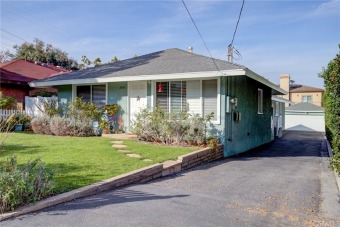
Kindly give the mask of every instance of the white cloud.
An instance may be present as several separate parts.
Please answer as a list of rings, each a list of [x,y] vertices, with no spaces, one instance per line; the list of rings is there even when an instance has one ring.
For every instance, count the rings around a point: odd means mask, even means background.
[[[340,0],[332,0],[327,2],[326,2],[319,5],[316,9],[316,10],[311,13],[311,16],[316,16],[333,15],[340,15]]]

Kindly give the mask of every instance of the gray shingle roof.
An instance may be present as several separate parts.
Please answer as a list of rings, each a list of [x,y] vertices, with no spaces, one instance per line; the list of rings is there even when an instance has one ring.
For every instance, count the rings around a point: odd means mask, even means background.
[[[181,50],[176,48],[175,48],[165,50],[144,55],[141,56],[103,65],[73,72],[37,81],[35,82],[43,82],[52,81],[97,78],[120,77],[128,76],[151,75],[168,74],[179,73],[194,72],[217,71],[216,67],[211,58]],[[246,67],[217,59],[214,59],[216,64],[220,70],[246,69]]]
[[[304,102],[299,103],[288,107],[287,106],[285,110],[287,111],[296,112],[323,112],[324,110],[324,108],[310,103]]]

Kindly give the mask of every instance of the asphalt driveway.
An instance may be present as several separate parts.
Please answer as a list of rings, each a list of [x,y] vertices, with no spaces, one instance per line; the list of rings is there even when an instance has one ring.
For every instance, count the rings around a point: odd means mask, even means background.
[[[322,145],[323,136],[319,133],[305,132],[290,132],[280,139],[258,149],[253,150],[245,154],[204,165],[176,175],[149,183],[130,186],[59,205],[42,211],[1,222],[0,226],[340,226],[340,208],[339,199],[334,177],[328,167],[326,153]]]

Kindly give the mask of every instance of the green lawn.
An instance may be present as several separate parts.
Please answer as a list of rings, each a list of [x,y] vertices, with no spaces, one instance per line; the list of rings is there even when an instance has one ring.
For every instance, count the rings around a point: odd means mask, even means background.
[[[193,147],[184,147],[164,146],[149,144],[125,139],[124,144],[129,146],[125,149],[137,154],[141,155],[142,158],[134,158],[126,157],[124,153],[117,152],[112,146],[111,140],[107,138],[97,137],[88,137],[84,138],[76,137],[63,137],[43,135],[39,135],[31,133],[11,133],[7,141],[4,149],[0,157],[0,162],[4,162],[9,156],[16,156],[19,164],[23,164],[30,160],[37,158],[41,158],[47,168],[54,171],[54,177],[57,183],[56,193],[60,193],[81,187],[106,179],[159,162],[172,159],[176,160],[178,156],[191,152],[198,149]],[[146,162],[141,159],[152,159],[152,161]]]

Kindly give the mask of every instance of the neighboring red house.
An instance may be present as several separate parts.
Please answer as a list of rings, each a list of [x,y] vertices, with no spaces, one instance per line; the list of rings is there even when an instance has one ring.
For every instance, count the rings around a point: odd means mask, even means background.
[[[17,101],[19,107],[24,108],[25,97],[37,90],[41,89],[31,88],[28,83],[34,80],[41,79],[57,75],[64,73],[71,72],[63,68],[57,67],[43,63],[37,63],[29,61],[18,59],[20,60],[14,60],[4,63],[0,63],[0,90],[5,97],[14,97]],[[53,91],[57,92],[57,90],[49,88],[48,91]]]

